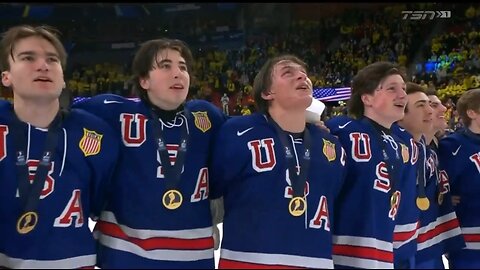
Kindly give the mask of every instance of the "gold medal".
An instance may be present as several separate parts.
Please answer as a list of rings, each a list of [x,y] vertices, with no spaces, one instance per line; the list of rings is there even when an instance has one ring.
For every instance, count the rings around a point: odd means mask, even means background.
[[[442,205],[444,197],[445,196],[441,193],[438,194],[438,199],[437,200],[439,205]]]
[[[397,204],[398,197],[398,194],[396,193],[395,193],[391,195],[390,201],[391,207],[395,207],[393,206]]]
[[[181,205],[183,201],[183,197],[181,193],[177,190],[171,189],[173,190],[169,190],[164,193],[162,200],[163,205],[168,209],[172,210],[177,209]]]
[[[418,208],[423,211],[425,211],[429,208],[430,204],[429,199],[426,197],[417,197],[416,199],[416,203]]]
[[[291,199],[289,205],[289,210],[290,214],[297,217],[297,216],[301,216],[306,210],[307,205],[305,199],[301,197],[295,197]]]
[[[34,229],[36,225],[38,220],[38,216],[37,213],[31,211],[26,213],[25,213],[21,216],[20,217],[17,222],[17,232],[21,234],[26,234],[33,230]]]

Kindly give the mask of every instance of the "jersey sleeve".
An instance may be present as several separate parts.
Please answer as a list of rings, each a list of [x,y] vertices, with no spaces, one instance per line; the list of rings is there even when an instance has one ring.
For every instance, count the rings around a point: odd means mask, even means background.
[[[463,166],[459,166],[456,162],[455,155],[459,154],[454,152],[462,149],[456,149],[461,146],[451,137],[446,137],[439,141],[438,153],[439,165],[447,175],[449,180],[450,184],[456,184],[454,183],[457,178],[458,173],[457,169]]]
[[[243,142],[236,136],[235,131],[228,122],[220,128],[213,146],[213,153],[211,163],[210,194],[209,196],[213,199],[223,196],[225,188],[239,176],[245,166],[246,161],[249,157],[246,152],[247,142]]]
[[[124,98],[120,96],[111,94],[103,94],[92,97],[83,99],[79,101],[72,104],[72,108],[84,110],[104,120],[108,123],[113,123],[118,121],[117,116],[115,113],[117,111],[116,108],[126,102]]]
[[[100,144],[98,153],[91,155],[85,157],[87,163],[91,170],[91,176],[90,180],[91,188],[91,193],[90,202],[92,219],[96,219],[105,204],[111,182],[119,157],[120,142],[119,138],[110,126],[104,121],[92,115],[84,114],[85,118],[84,127],[97,133],[97,135],[101,136],[98,140]]]

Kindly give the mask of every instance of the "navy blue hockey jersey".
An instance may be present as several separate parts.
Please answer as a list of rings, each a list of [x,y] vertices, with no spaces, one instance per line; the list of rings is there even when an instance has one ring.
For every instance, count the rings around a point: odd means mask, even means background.
[[[416,258],[416,262],[421,262],[441,257],[444,254],[458,250],[464,247],[465,243],[462,235],[457,217],[452,205],[449,182],[446,172],[440,166],[436,150],[432,147],[417,143],[419,151],[426,151],[425,174],[426,182],[425,191],[426,195],[430,202],[430,206],[426,211],[422,211],[420,215],[420,225],[418,239],[418,252]]]
[[[215,198],[223,196],[225,211],[219,268],[282,268],[295,267],[318,268],[333,268],[332,256],[332,236],[334,199],[343,182],[345,161],[345,155],[338,139],[315,126],[307,125],[312,141],[310,155],[311,159],[304,191],[306,198],[306,212],[299,216],[293,216],[289,211],[289,206],[292,196],[292,183],[288,170],[285,150],[273,124],[263,114],[255,113],[253,115],[229,119],[222,128],[214,151],[211,196]],[[288,141],[292,147],[297,167],[304,151],[303,138],[297,138],[289,134]]]
[[[72,110],[63,121],[54,153],[54,157],[48,171],[37,208],[36,226],[29,233],[21,234],[17,230],[17,220],[23,211],[19,196],[16,165],[17,159],[16,148],[12,126],[14,114],[12,105],[8,103],[0,103],[0,182],[3,190],[0,199],[0,268],[70,268],[93,267],[96,262],[95,240],[88,226],[89,216],[98,216],[104,204],[105,193],[118,156],[119,141],[109,126],[102,120],[89,113],[79,110]],[[32,182],[42,155],[48,130],[35,127],[25,123],[26,159],[28,170],[28,179]],[[30,218],[29,222],[35,222]]]
[[[460,203],[454,206],[461,229],[466,244],[465,248],[459,251],[449,253],[450,268],[476,268],[480,267],[480,183],[480,136],[471,132],[467,128],[452,134],[439,141],[439,155],[440,165],[445,169],[448,179],[452,196],[460,196]]]
[[[168,209],[161,203],[166,190],[165,172],[162,166],[150,119],[150,108],[143,102],[137,102],[116,95],[104,94],[73,105],[94,113],[105,119],[116,131],[123,143],[119,164],[115,174],[108,203],[95,229],[100,245],[98,261],[101,268],[209,268],[214,268],[214,244],[212,236],[212,225],[209,201],[209,167],[210,151],[216,131],[225,119],[220,110],[208,102],[199,100],[187,102],[185,106],[189,112],[187,116],[182,110],[170,123],[159,120],[164,135],[170,161],[173,165],[177,156],[182,127],[187,126],[189,137],[185,161],[181,175],[181,179],[176,188],[183,195],[183,202],[180,207],[174,210]]]
[[[409,162],[405,163],[404,162],[406,178],[409,181],[402,181],[399,185],[402,195],[394,232],[394,258],[396,263],[401,263],[414,257],[417,252],[417,241],[420,211],[416,204],[417,192],[417,184],[418,148],[411,135],[405,129],[401,128],[398,124],[394,123],[391,128],[392,132],[402,140],[408,148],[410,158]],[[406,151],[404,148],[402,151]]]
[[[415,181],[407,170],[411,155],[408,145],[395,134],[382,134],[380,138],[375,128],[365,119],[357,120],[344,116],[340,116],[331,119],[325,123],[333,134],[338,136],[347,154],[347,175],[345,181],[345,187],[342,191],[336,204],[335,217],[333,256],[335,267],[382,268],[394,268],[394,244],[400,248],[415,239],[417,225],[416,221],[408,221],[408,219],[397,219],[402,203],[403,197],[412,197],[408,192],[401,189],[410,183],[415,185]],[[395,182],[390,176],[382,153],[384,147],[390,161],[395,163]]]

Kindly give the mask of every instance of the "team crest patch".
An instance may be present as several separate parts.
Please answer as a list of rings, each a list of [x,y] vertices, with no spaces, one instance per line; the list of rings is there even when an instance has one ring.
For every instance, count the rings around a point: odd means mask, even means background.
[[[206,111],[201,111],[197,112],[192,112],[194,119],[195,126],[203,132],[205,133],[207,131],[211,128],[211,123],[209,119],[208,115]]]
[[[83,127],[84,133],[84,134],[82,138],[79,143],[79,146],[83,153],[84,153],[85,157],[98,154],[100,152],[101,148],[101,142],[103,135],[87,129]]]
[[[408,163],[409,159],[409,150],[407,146],[403,144],[399,144],[401,145],[401,150],[403,161],[404,163]]]
[[[323,153],[326,157],[329,162],[330,162],[336,159],[336,155],[335,144],[327,140],[323,139],[324,144],[323,145]]]

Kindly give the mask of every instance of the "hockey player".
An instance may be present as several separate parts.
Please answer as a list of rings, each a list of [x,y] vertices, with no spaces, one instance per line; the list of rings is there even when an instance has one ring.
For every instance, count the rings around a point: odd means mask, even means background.
[[[445,169],[448,179],[451,191],[452,197],[456,196],[459,201],[454,206],[466,245],[464,249],[453,251],[449,251],[448,255],[449,265],[449,269],[477,269],[480,265],[480,216],[477,214],[480,213],[480,100],[480,89],[471,89],[462,94],[457,103],[457,109],[464,124],[465,128],[450,135],[440,140],[439,147],[439,155],[440,165]]]
[[[210,151],[216,131],[225,119],[221,111],[210,103],[200,100],[185,102],[190,87],[190,74],[193,62],[191,51],[181,40],[157,39],[143,43],[136,54],[133,61],[134,88],[141,99],[139,103],[119,96],[106,94],[97,96],[75,105],[99,115],[112,125],[123,142],[120,158],[106,208],[95,228],[99,243],[98,266],[102,268],[214,268],[214,241],[212,235],[212,221],[209,202],[209,167]]]
[[[305,110],[312,101],[312,84],[307,75],[305,63],[293,55],[282,55],[269,60],[263,66],[255,78],[253,90],[258,112],[251,115],[231,119],[226,122],[220,131],[214,152],[211,196],[215,198],[223,196],[225,211],[219,268],[285,268],[289,267],[322,268],[334,268],[331,255],[334,199],[343,181],[345,158],[343,149],[336,138],[315,125],[306,124]]]
[[[412,161],[416,161],[415,166],[417,173],[417,196],[416,200],[419,211],[419,225],[417,241],[417,252],[414,262],[414,268],[421,269],[439,269],[444,268],[442,255],[447,252],[446,245],[450,245],[450,250],[464,246],[455,212],[452,207],[448,190],[448,181],[444,173],[439,166],[436,150],[429,145],[436,132],[446,128],[446,123],[443,117],[444,111],[441,104],[436,96],[432,95],[427,96],[426,92],[420,85],[413,83],[407,83],[407,106],[405,110],[405,116],[398,124],[413,136],[414,143],[413,148],[415,149]]]
[[[64,86],[63,69],[66,65],[66,53],[53,28],[45,26],[36,27],[27,25],[13,26],[5,32],[0,47],[0,63],[2,84],[13,91],[13,105],[7,102],[0,103],[0,181],[2,185],[2,194],[0,198],[0,268],[93,268],[96,262],[95,240],[88,226],[88,218],[98,216],[104,203],[105,192],[112,174],[118,154],[119,141],[109,126],[102,120],[91,114],[78,110],[60,110],[59,97]]]
[[[377,268],[394,268],[394,238],[397,246],[405,246],[403,242],[408,242],[416,232],[416,220],[401,219],[402,223],[396,219],[403,196],[411,197],[410,191],[404,192],[403,187],[415,184],[415,180],[407,171],[411,153],[406,142],[394,135],[390,129],[393,123],[403,118],[406,101],[404,74],[396,64],[385,62],[376,62],[360,70],[353,80],[351,98],[349,102],[349,116],[341,116],[330,119],[326,124],[333,134],[337,135],[346,151],[348,168],[345,183],[336,205],[335,216],[333,258],[336,267]],[[394,236],[395,225],[400,229]]]

